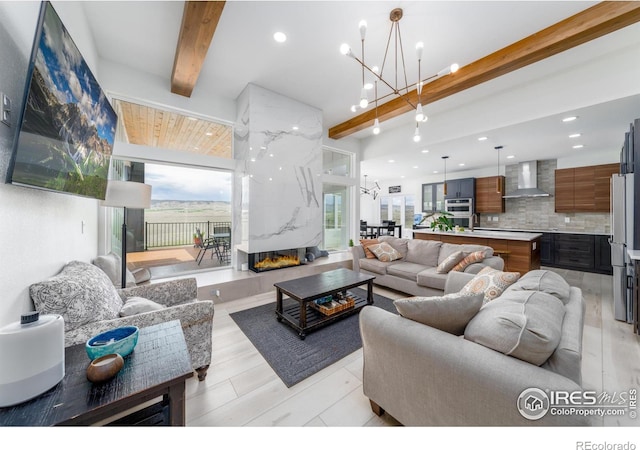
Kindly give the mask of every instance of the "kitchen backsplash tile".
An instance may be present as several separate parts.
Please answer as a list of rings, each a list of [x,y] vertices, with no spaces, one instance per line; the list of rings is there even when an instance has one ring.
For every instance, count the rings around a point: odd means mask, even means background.
[[[547,230],[569,231],[595,233],[610,233],[610,213],[555,213],[555,170],[557,166],[557,160],[538,160],[538,188],[549,193],[551,197],[520,198],[505,199],[505,214],[480,214],[480,227],[518,229]],[[506,192],[511,192],[517,188],[518,164],[505,166],[506,182]],[[498,217],[498,221],[488,219]],[[568,218],[569,222],[564,221]]]

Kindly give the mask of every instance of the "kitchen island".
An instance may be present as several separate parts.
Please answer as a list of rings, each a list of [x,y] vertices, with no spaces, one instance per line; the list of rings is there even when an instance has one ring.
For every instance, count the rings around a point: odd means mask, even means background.
[[[505,271],[525,273],[531,270],[540,269],[540,245],[541,233],[533,233],[479,230],[459,232],[434,231],[430,229],[412,229],[414,239],[433,240],[455,244],[473,244],[489,246],[494,249],[494,254],[502,257],[505,262]]]

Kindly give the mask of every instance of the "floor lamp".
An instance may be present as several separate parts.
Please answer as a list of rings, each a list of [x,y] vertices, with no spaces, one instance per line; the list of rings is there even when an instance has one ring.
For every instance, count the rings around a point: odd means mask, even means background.
[[[106,196],[105,200],[101,202],[101,206],[118,207],[123,207],[122,242],[121,272],[122,288],[126,288],[126,266],[127,220],[127,208],[142,209],[150,208],[151,204],[151,186],[143,183],[128,181],[110,180],[107,185]]]

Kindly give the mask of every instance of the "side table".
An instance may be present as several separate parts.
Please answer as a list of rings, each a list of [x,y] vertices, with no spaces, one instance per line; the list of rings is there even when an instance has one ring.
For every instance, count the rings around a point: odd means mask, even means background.
[[[20,404],[0,409],[0,426],[23,426],[90,425],[102,422],[115,425],[162,425],[185,426],[185,381],[194,374],[179,320],[176,320],[140,329],[138,342],[133,352],[125,358],[125,365],[115,377],[103,383],[94,384],[86,379],[86,369],[90,362],[82,343],[65,349],[65,375],[62,381],[46,392],[35,398]],[[160,400],[136,412],[109,423],[109,418],[157,398]]]

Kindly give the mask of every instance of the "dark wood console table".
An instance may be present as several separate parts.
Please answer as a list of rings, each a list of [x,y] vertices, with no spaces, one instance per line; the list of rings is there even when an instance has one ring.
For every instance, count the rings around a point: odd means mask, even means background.
[[[274,284],[277,290],[276,309],[277,321],[284,321],[293,328],[298,331],[300,339],[305,339],[307,333],[313,330],[327,325],[332,322],[358,312],[365,306],[373,303],[373,281],[375,277],[343,268],[301,278],[280,282]],[[341,292],[346,293],[348,289],[359,286],[367,284],[367,299],[355,297],[355,306],[330,316],[325,316],[308,305],[316,299]],[[296,304],[285,306],[283,302],[283,293],[295,301]]]
[[[185,426],[185,380],[194,375],[180,322],[176,320],[140,329],[139,339],[134,351],[125,358],[125,365],[115,377],[101,384],[94,384],[86,379],[86,369],[90,362],[83,344],[72,346],[65,349],[65,375],[62,381],[48,391],[33,399],[15,406],[0,408],[0,426],[30,426],[89,425],[106,422],[110,425],[162,425]],[[108,423],[110,418],[158,398],[159,400],[140,410]]]

